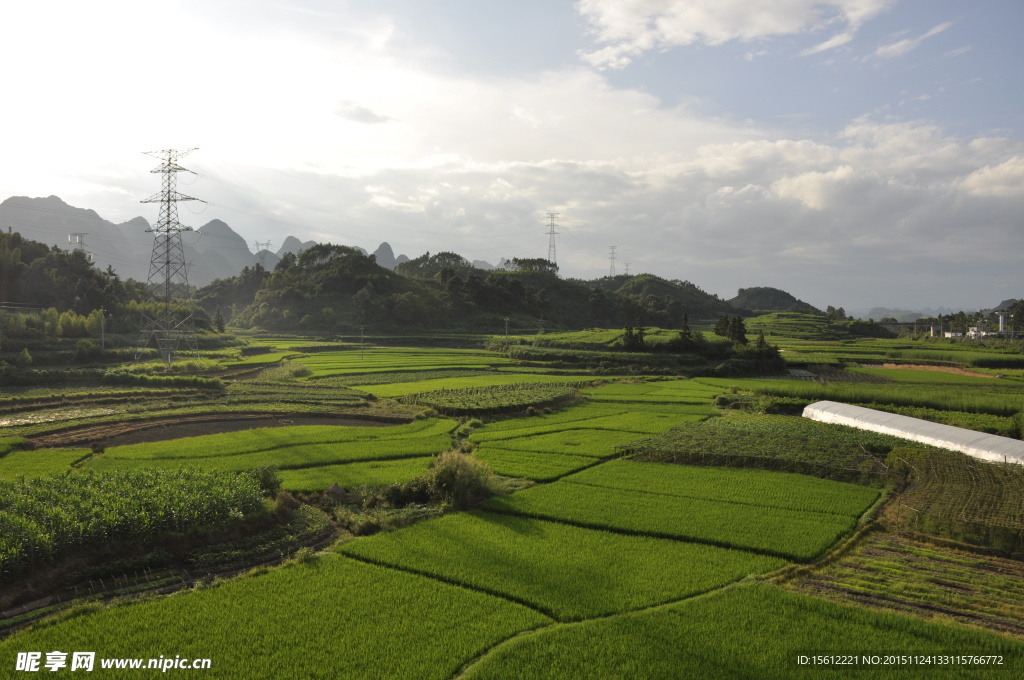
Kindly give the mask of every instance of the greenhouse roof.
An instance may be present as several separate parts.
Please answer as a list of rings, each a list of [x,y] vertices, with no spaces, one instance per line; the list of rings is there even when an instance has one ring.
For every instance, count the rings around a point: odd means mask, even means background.
[[[825,423],[840,424],[903,438],[937,447],[959,451],[977,458],[995,462],[1010,462],[1024,464],[1024,442],[1018,440],[871,409],[832,401],[819,401],[804,408],[803,417]]]

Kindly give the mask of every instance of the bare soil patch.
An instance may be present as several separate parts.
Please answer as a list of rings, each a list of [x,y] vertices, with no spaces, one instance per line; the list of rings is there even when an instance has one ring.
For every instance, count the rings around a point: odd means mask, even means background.
[[[297,425],[321,425],[382,427],[406,423],[408,419],[396,418],[357,418],[350,414],[333,415],[300,412],[294,413],[264,412],[229,412],[152,418],[91,425],[34,437],[30,440],[37,448],[54,448],[86,446],[98,443],[104,446],[112,446],[159,441],[181,438],[253,429]]]

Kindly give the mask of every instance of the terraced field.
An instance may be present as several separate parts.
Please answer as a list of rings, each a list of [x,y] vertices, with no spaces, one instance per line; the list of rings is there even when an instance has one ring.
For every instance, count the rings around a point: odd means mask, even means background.
[[[500,355],[474,350],[415,348],[372,347],[360,350],[357,346],[349,350],[334,352],[320,352],[302,357],[295,360],[310,368],[312,378],[389,371],[416,371],[461,368],[488,368],[511,365],[513,361]]]
[[[718,414],[711,404],[714,390],[695,381],[677,380],[645,384],[614,383],[582,390],[587,400],[553,414],[524,419],[515,419],[489,424],[473,433],[469,439],[479,447],[474,455],[490,464],[499,474],[523,477],[537,481],[550,481],[621,454],[623,446],[652,434],[663,433],[683,422],[698,422]]]
[[[425,473],[437,454],[452,447],[457,426],[462,446],[503,474],[539,483],[488,501],[477,511],[445,514],[417,505],[408,508],[436,517],[371,536],[346,538],[327,551],[223,583],[199,584],[191,591],[135,603],[88,606],[61,620],[0,640],[0,667],[12,668],[19,651],[96,650],[98,657],[155,657],[161,654],[213,659],[207,678],[656,678],[846,678],[846,669],[800,666],[799,655],[832,653],[1001,655],[1005,665],[983,669],[986,678],[1017,678],[1024,672],[1024,641],[964,627],[834,602],[808,594],[828,579],[809,579],[804,587],[773,584],[817,557],[852,532],[881,494],[878,488],[777,471],[684,465],[657,456],[650,442],[674,442],[675,450],[719,457],[728,446],[767,455],[834,456],[856,468],[869,442],[781,417],[718,412],[711,401],[737,381],[700,379],[584,385],[579,400],[564,407],[466,423],[432,417],[393,427],[288,426],[119,446],[94,454],[87,449],[24,451],[18,437],[0,439],[0,477],[40,478],[81,464],[86,472],[155,468],[153,476],[187,468],[232,472],[259,464],[279,465],[285,490],[318,492],[336,482],[348,488],[405,482]],[[342,384],[359,383],[379,399],[374,408],[392,408],[391,398],[442,390],[480,389],[523,383],[557,385],[567,376],[493,371],[493,367],[515,368],[507,357],[476,351],[368,347],[363,358],[354,349],[309,353],[299,359],[313,375],[266,387],[325,396]],[[877,668],[857,672],[865,678],[975,677],[976,667]],[[758,389],[800,390],[788,384],[759,380]],[[838,565],[835,582],[853,582],[846,565]],[[422,372],[422,379],[387,384],[388,373],[406,379]],[[127,671],[103,671],[103,677],[137,677]],[[251,380],[248,395],[256,399],[262,384]]]
[[[643,536],[631,536],[522,517],[475,512],[442,518],[342,546],[342,553],[371,562],[425,574],[524,603],[562,621],[577,620],[627,611],[688,597],[756,573],[774,570],[786,564],[783,560],[739,551]]]
[[[559,521],[634,534],[666,537],[754,551],[802,561],[815,557],[854,528],[857,516],[818,512],[806,508],[815,506],[809,499],[803,504],[805,492],[794,492],[791,502],[802,509],[779,508],[762,503],[754,492],[731,494],[729,500],[722,500],[712,488],[698,484],[675,487],[673,494],[574,483],[569,476],[557,482],[521,491],[513,496],[491,499],[483,507],[488,510]],[[786,474],[767,471],[749,470],[761,478],[758,485],[787,484]],[[862,494],[835,482],[834,494]],[[581,473],[603,473],[603,465]],[[648,464],[632,463],[642,468]]]

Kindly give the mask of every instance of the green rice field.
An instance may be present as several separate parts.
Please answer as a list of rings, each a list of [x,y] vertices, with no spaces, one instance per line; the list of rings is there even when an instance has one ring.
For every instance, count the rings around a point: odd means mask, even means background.
[[[92,600],[0,639],[0,669],[11,669],[22,652],[95,651],[100,658],[209,657],[212,667],[173,676],[233,679],[522,678],[1016,678],[1024,675],[1024,637],[964,626],[940,608],[971,601],[978,611],[1018,612],[1017,591],[987,598],[967,576],[955,584],[958,600],[940,601],[942,570],[936,567],[901,581],[899,567],[859,548],[864,535],[884,536],[888,528],[974,543],[972,550],[1019,550],[1020,470],[986,467],[886,436],[777,414],[772,408],[825,399],[869,404],[972,427],[1019,433],[1024,393],[1011,381],[908,369],[850,368],[850,374],[885,383],[728,378],[600,377],[548,372],[548,358],[519,367],[514,351],[352,345],[327,340],[259,338],[250,343],[273,351],[230,362],[237,369],[220,396],[202,396],[224,410],[319,410],[334,417],[379,418],[378,426],[289,425],[93,449],[30,440],[48,431],[39,424],[6,430],[0,447],[0,570],[66,581],[58,563],[67,554],[87,581],[149,578],[126,564],[157,554],[224,555],[233,572],[159,575],[163,595],[152,588],[139,600]],[[927,351],[934,361],[983,362],[997,353],[850,338],[846,332],[793,317],[773,319],[792,364],[816,356],[839,372],[845,356],[908,361]],[[985,655],[1003,658],[1000,666],[928,662],[925,666],[815,667],[798,658],[826,654],[897,656]],[[822,574],[840,574],[844,585],[936,607],[935,621],[835,601]],[[121,399],[140,417],[202,411],[201,398],[193,391],[152,393],[151,410],[130,391],[98,393],[96,399]],[[494,472],[472,468],[492,496],[478,505],[437,499],[466,480],[444,472],[448,458],[470,469],[475,457]],[[621,329],[545,335],[531,350],[571,353],[573,343],[612,352]],[[0,622],[21,620],[44,581],[35,579],[14,606],[0,586]],[[257,369],[285,359],[310,371],[250,378]],[[266,479],[248,469],[276,466],[283,491],[266,493]],[[942,569],[966,569],[978,557],[947,550]],[[185,547],[191,527],[213,531],[206,544]],[[132,678],[147,672],[96,668],[97,677]],[[99,576],[106,552],[127,565]],[[39,394],[48,409],[67,408],[62,397]],[[320,494],[336,483],[351,494]]]
[[[753,493],[745,497],[745,502],[689,497],[572,483],[565,478],[556,482],[524,490],[510,496],[491,499],[484,504],[484,509],[636,534],[688,540],[726,547],[750,550],[797,560],[812,559],[854,528],[856,517],[804,510],[784,509],[761,504]],[[782,474],[766,471],[754,471],[769,476]],[[837,485],[836,494],[842,494],[846,488]],[[600,466],[590,470],[600,471]]]
[[[756,678],[836,679],[849,677],[879,679],[932,678],[1015,678],[1024,672],[1024,642],[968,628],[948,626],[789,593],[767,585],[751,584],[727,589],[650,610],[543,629],[510,639],[473,663],[464,677],[474,680],[511,680],[524,677],[575,680],[598,678],[712,678],[726,680]],[[994,655],[1001,664],[981,667],[971,663],[937,663],[936,657],[965,655]],[[799,657],[826,656],[856,658],[856,666],[801,664]],[[923,656],[920,666],[896,665],[904,656]],[[881,657],[876,665],[862,663],[864,657]]]
[[[374,563],[425,574],[527,604],[561,621],[591,618],[631,610],[688,597],[756,573],[773,570],[786,564],[782,559],[704,545],[640,536],[629,536],[528,518],[473,512],[427,521],[406,529],[348,543],[341,552]]]

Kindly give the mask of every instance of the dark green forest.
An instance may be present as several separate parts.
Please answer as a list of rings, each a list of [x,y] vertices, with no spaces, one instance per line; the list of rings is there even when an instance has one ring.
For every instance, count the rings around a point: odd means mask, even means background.
[[[231,278],[216,281],[197,292],[197,300],[210,314],[221,308],[229,324],[244,328],[350,333],[368,325],[385,332],[460,330],[471,332],[494,332],[503,327],[506,316],[514,320],[514,328],[575,329],[643,324],[679,329],[686,315],[695,320],[737,311],[726,302],[688,282],[670,281],[651,275],[607,277],[592,281],[558,278],[557,266],[545,260],[512,258],[503,270],[476,270],[466,259],[452,252],[429,253],[399,265],[393,272],[376,265],[373,257],[344,246],[321,244],[296,255],[286,255],[271,272],[256,265]]]

